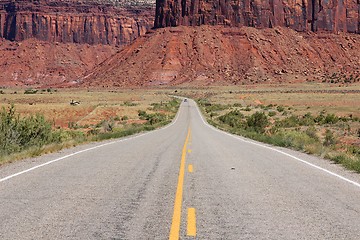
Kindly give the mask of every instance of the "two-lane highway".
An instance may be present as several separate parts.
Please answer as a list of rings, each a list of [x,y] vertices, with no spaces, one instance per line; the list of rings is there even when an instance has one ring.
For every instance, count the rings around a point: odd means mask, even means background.
[[[176,120],[165,128],[137,136],[109,142],[92,144],[26,161],[16,163],[0,168],[0,239],[187,239],[360,239],[360,188],[358,175],[349,173],[322,160],[288,150],[281,150],[227,134],[213,128],[204,122],[194,102],[190,100],[182,104]]]

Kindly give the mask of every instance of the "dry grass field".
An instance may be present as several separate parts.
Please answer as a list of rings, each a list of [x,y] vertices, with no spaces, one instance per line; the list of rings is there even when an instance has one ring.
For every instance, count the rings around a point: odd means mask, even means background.
[[[1,89],[0,93],[0,164],[18,159],[36,156],[42,154],[56,151],[83,143],[121,137],[155,129],[169,123],[177,111],[180,100],[176,100],[165,91],[153,90],[115,90],[109,91],[93,90],[45,89],[47,90]]]
[[[0,107],[7,107],[14,104],[17,113],[23,116],[39,113],[44,115],[46,119],[53,121],[55,127],[67,128],[70,124],[77,124],[82,126],[96,124],[103,120],[117,117],[121,118],[126,116],[129,122],[135,122],[139,121],[138,111],[148,109],[151,103],[160,103],[171,99],[165,91],[149,90],[127,90],[107,91],[77,90],[61,89],[48,91],[40,90],[35,94],[24,94],[24,89],[3,89],[4,93],[0,95]],[[73,99],[80,104],[72,105],[70,104]]]
[[[245,133],[246,137],[255,137],[258,141],[263,137],[281,138],[277,144],[283,146],[294,147],[298,150],[331,158],[337,157],[339,153],[345,153],[352,159],[358,159],[360,154],[360,84],[353,84],[348,86],[329,84],[308,83],[308,84],[232,86],[189,88],[184,87],[153,89],[118,89],[112,90],[58,89],[37,90],[37,92],[27,91],[23,89],[0,89],[0,108],[7,108],[13,104],[17,113],[22,117],[36,114],[40,114],[52,123],[53,129],[59,129],[80,132],[84,134],[98,136],[93,138],[85,137],[86,141],[104,139],[96,134],[109,133],[114,137],[123,136],[122,134],[116,135],[121,131],[127,131],[128,135],[144,130],[150,130],[161,124],[167,123],[175,108],[172,104],[171,111],[167,111],[164,103],[169,102],[172,94],[182,96],[186,96],[197,100],[202,103],[202,108],[210,121],[226,130],[239,134],[243,134],[244,126],[230,127],[226,119],[221,121],[220,116],[235,118],[228,113],[236,111],[240,112],[239,123],[243,124],[257,112],[263,113],[269,122],[261,137]],[[284,136],[288,140],[296,143],[284,143]],[[310,134],[310,140],[303,134]],[[75,101],[80,104],[70,104]],[[139,111],[147,112],[141,115]],[[309,121],[313,121],[309,124],[303,122]],[[135,126],[136,130],[130,129]]]
[[[231,87],[211,88],[206,91],[200,90],[189,91],[188,94],[196,98],[206,98],[210,103],[221,104],[239,104],[243,106],[249,106],[253,109],[249,112],[243,112],[246,116],[256,111],[256,107],[262,106],[265,107],[270,105],[279,106],[283,106],[291,109],[286,113],[301,116],[307,113],[311,113],[312,115],[316,115],[322,112],[325,113],[334,114],[339,117],[347,117],[360,118],[360,84],[345,86],[340,86],[325,84],[315,84],[286,85],[270,85]],[[360,127],[360,122],[349,123],[354,134]],[[351,140],[360,145],[360,141],[359,137],[355,136]],[[277,115],[277,118],[285,118],[281,115]],[[345,140],[349,137],[344,136]]]
[[[328,113],[333,113],[339,116],[343,116],[349,114],[360,117],[360,85],[348,87],[327,87],[326,85],[318,84],[309,85],[281,86],[269,88],[257,88],[234,91],[231,89],[222,93],[212,96],[209,100],[219,103],[243,103],[247,105],[266,105],[273,104],[293,107],[300,114],[310,112],[314,113],[319,112],[325,109]]]
[[[288,114],[294,114],[300,116],[309,113],[316,115],[322,112],[333,114],[339,117],[349,117],[360,118],[360,85],[341,86],[326,84],[315,84],[285,85],[234,86],[201,88],[152,89],[118,90],[111,91],[99,90],[60,89],[48,91],[40,90],[35,94],[24,94],[24,89],[4,89],[0,95],[0,108],[14,104],[17,112],[22,116],[39,113],[44,115],[46,119],[51,120],[56,128],[68,128],[69,124],[82,126],[93,125],[111,118],[125,118],[129,123],[136,122],[141,122],[138,115],[138,111],[148,109],[152,103],[159,103],[170,99],[169,94],[185,95],[197,99],[206,99],[213,104],[237,104],[243,106],[251,106],[252,110],[243,114],[248,115],[253,113],[257,107],[272,105],[285,107]],[[343,140],[360,144],[359,138],[343,135]],[[360,128],[360,122],[352,122],[350,127],[353,132]],[[70,105],[71,100],[78,101],[79,105]],[[277,118],[282,119],[283,115],[277,114]]]
[[[310,110],[315,112],[326,108],[327,111],[339,114],[344,113],[344,114],[351,113],[355,114],[360,117],[360,84],[345,86],[338,86],[326,84],[319,84],[313,83],[315,84],[260,85],[216,87],[192,89],[184,89],[179,93],[183,92],[196,98],[205,98],[212,102],[216,103],[229,104],[240,103],[248,105],[264,105],[273,104],[291,106],[298,110],[302,110],[307,112],[310,106]]]
[[[205,115],[212,124],[224,130],[275,145],[292,148],[312,154],[316,154],[342,164],[352,170],[360,172],[360,85],[339,86],[332,84],[314,84],[284,85],[269,85],[210,88],[206,90],[202,89],[184,90],[185,94],[198,100]]]

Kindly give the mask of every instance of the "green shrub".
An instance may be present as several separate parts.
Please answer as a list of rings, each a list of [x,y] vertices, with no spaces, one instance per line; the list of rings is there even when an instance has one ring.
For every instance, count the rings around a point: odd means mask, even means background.
[[[248,105],[245,109],[242,110],[246,111],[251,111],[251,109]]]
[[[264,112],[255,112],[255,113],[248,117],[246,122],[248,127],[256,132],[260,133],[264,133],[265,132],[265,128],[269,125],[268,117],[266,116]]]
[[[4,155],[17,152],[30,147],[36,146],[40,147],[46,144],[51,142],[56,141],[56,137],[52,131],[52,123],[46,120],[43,116],[39,114],[32,116],[21,118],[15,113],[15,109],[13,105],[7,110],[3,107],[0,113],[0,155]]]
[[[312,114],[308,112],[309,113],[306,113],[303,117],[299,119],[299,124],[303,126],[307,126],[314,125],[315,123],[315,119],[312,115]]]
[[[339,120],[339,118],[334,114],[327,114],[323,121],[323,124],[334,124],[338,122]]]
[[[230,127],[234,127],[236,128],[244,126],[244,119],[243,121],[244,115],[238,110],[233,110],[223,115],[218,118],[221,122],[230,126]]]
[[[316,142],[316,140],[312,138],[305,133],[300,131],[284,131],[280,133],[279,132],[278,137],[283,140],[284,147],[291,147],[297,150],[305,150],[306,146],[315,144]]]
[[[347,154],[341,153],[343,154],[339,154],[333,157],[329,157],[331,158],[329,159],[338,164],[342,164],[344,166],[348,169],[353,170],[359,173],[360,173],[360,161],[359,159],[355,160],[346,155]]]
[[[325,116],[322,114],[324,113],[320,113],[317,117],[314,118],[315,123],[322,124],[324,122]]]
[[[349,146],[347,149],[348,153],[349,153],[358,157],[359,159],[360,155],[360,146]]]
[[[162,111],[160,110],[171,112],[176,112],[180,103],[180,100],[175,98],[173,98],[173,99],[167,102],[153,103],[150,105],[152,106],[151,110],[156,111]]]
[[[146,111],[140,110],[138,110],[138,115],[141,120],[145,120],[147,118],[147,114]]]
[[[319,140],[319,137],[317,136],[317,132],[315,127],[313,126],[311,126],[307,128],[305,132],[309,137],[317,141]]]
[[[203,107],[210,106],[211,106],[211,104],[207,99],[201,98],[199,99],[197,99],[197,103],[201,106]]]
[[[337,118],[340,120],[338,121],[347,122],[352,120],[352,117],[349,117],[344,116]]]
[[[173,99],[166,103],[165,104],[165,110],[173,113],[176,113],[181,102],[182,101],[176,98],[173,98]]]
[[[137,106],[138,104],[133,102],[127,101],[125,101],[123,105],[126,106]]]
[[[24,94],[36,94],[38,91],[39,90],[33,89],[26,89],[24,92]]]
[[[300,125],[299,122],[299,118],[295,115],[291,115],[291,116],[279,121],[276,121],[275,124],[277,127],[286,128],[296,127]]]
[[[167,116],[165,114],[161,113],[156,113],[152,114],[148,114],[146,119],[150,125],[153,125],[164,121],[167,120]]]
[[[233,107],[242,107],[242,104],[240,103],[235,103],[234,102]]]
[[[206,107],[205,108],[205,112],[208,113],[215,111],[221,111],[229,108],[229,106],[228,105],[216,104],[212,104]]]
[[[130,118],[128,116],[124,115],[125,116],[121,117],[121,120],[124,121],[128,120]]]
[[[336,143],[336,139],[332,131],[328,129],[327,129],[325,133],[325,138],[323,144],[325,146],[330,146],[335,144]]]
[[[282,106],[277,106],[277,110],[278,112],[282,112],[286,109]]]
[[[209,118],[212,118],[219,115],[218,113],[211,112],[209,116],[211,117]]]
[[[346,161],[346,159],[345,155],[338,155],[336,156],[331,158],[332,161],[338,164],[340,164],[345,161]]]
[[[138,113],[139,118],[143,120],[147,120],[147,123],[151,125],[157,124],[168,120],[167,115],[163,113],[154,113],[150,114],[146,113],[146,111],[139,110]]]
[[[274,111],[269,111],[268,116],[271,117],[275,116],[276,114],[276,112]]]
[[[36,116],[30,116],[22,119],[19,123],[19,130],[20,144],[25,147],[30,146],[41,146],[46,144],[50,142],[52,137],[52,123],[45,120],[44,116],[39,114],[34,115]]]

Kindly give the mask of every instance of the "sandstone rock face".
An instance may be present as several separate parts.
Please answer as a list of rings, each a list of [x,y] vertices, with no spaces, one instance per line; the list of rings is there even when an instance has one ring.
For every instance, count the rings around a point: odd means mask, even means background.
[[[265,28],[278,26],[283,27],[289,27],[297,31],[319,31],[342,32],[360,33],[360,0],[256,0],[156,0],[156,7],[155,28],[182,25],[189,26],[204,25],[218,25],[247,26],[259,28]]]
[[[87,87],[94,87],[101,86],[110,87],[157,86],[171,86],[175,85],[192,86],[225,85],[294,83],[315,82],[341,81],[351,83],[360,82],[360,34],[343,33],[335,34],[327,32],[298,32],[289,28],[281,27],[258,29],[251,27],[228,27],[203,25],[197,28],[184,26],[158,29],[138,38],[135,42],[103,62],[78,81],[80,86]]]
[[[0,0],[0,37],[13,41],[20,41],[31,38],[35,38],[40,40],[53,42],[70,43],[102,44],[119,46],[131,43],[135,38],[146,33],[153,25],[154,18],[153,15],[154,10],[151,4],[136,6],[122,6],[97,1],[65,1],[43,0],[18,0],[14,1]]]

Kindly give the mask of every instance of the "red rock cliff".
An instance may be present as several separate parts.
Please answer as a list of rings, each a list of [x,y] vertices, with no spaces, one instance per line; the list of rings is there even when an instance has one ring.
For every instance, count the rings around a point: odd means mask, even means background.
[[[136,7],[128,7],[116,6],[112,4],[97,3],[96,1],[65,1],[43,0],[21,0],[14,1],[0,0],[0,37],[13,41],[19,41],[31,38],[53,42],[98,44],[121,45],[128,44],[141,35],[153,26],[153,9],[151,5]]]
[[[322,30],[334,32],[343,32],[360,33],[360,0],[260,0],[156,0],[156,7],[155,27],[162,27],[183,25],[190,26],[207,24],[214,25],[248,26],[260,28],[275,27],[273,26],[289,27],[297,31],[317,31]]]

